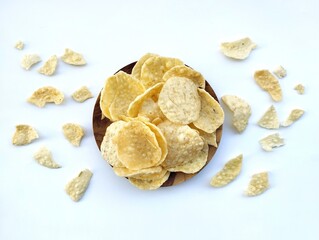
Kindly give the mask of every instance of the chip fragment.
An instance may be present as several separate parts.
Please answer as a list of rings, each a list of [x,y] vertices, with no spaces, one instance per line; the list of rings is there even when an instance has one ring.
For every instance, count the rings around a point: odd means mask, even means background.
[[[82,198],[84,194],[87,189],[93,174],[90,170],[86,169],[77,174],[79,175],[73,179],[66,185],[65,190],[67,194],[68,194],[73,201],[78,201]]]
[[[66,139],[74,146],[80,146],[80,143],[85,133],[83,128],[80,125],[72,123],[66,123],[68,124],[64,124],[62,128],[63,129],[63,133]]]
[[[169,178],[170,172],[166,172],[164,176],[162,178],[153,180],[154,179],[146,180],[137,179],[133,178],[129,178],[129,182],[136,187],[142,190],[153,190],[157,189]]]
[[[58,59],[56,55],[54,55],[50,57],[38,71],[40,73],[44,75],[49,76],[53,75],[56,69],[58,63]]]
[[[262,172],[252,175],[252,176],[247,189],[246,188],[245,194],[248,196],[256,196],[261,194],[266,191],[269,187],[268,172]]]
[[[281,87],[279,81],[268,71],[270,70],[259,70],[255,72],[254,77],[254,78],[257,83],[261,88],[269,93],[271,97],[274,101],[278,102],[282,100],[282,92]]]
[[[62,103],[64,99],[64,95],[62,92],[55,88],[50,86],[47,86],[40,88],[35,91],[27,101],[39,107],[44,107],[46,103],[53,103],[53,102],[58,105]]]
[[[41,59],[39,55],[35,54],[27,54],[23,56],[21,63],[21,67],[25,69],[25,70],[29,70],[33,65],[41,61]]]
[[[147,60],[152,57],[159,56],[156,54],[151,53],[147,53],[141,57],[134,66],[132,70],[131,75],[136,78],[139,79],[141,78],[141,71],[142,67],[146,60]]]
[[[251,115],[251,108],[249,104],[243,99],[237,96],[231,95],[223,95],[222,100],[230,110],[233,114],[232,122],[234,127],[235,127],[238,132],[243,132],[246,128],[248,124],[249,119]]]
[[[61,168],[61,165],[58,164],[53,160],[51,152],[45,147],[41,147],[33,156],[34,158],[39,164],[48,168],[57,169],[57,168]]]
[[[279,125],[279,121],[275,107],[272,104],[267,111],[264,114],[258,122],[258,125],[264,128],[271,129],[278,129],[280,124]]]
[[[61,55],[61,60],[66,63],[72,65],[81,66],[79,65],[84,65],[87,63],[82,55],[82,54],[75,52],[72,50],[68,48],[66,48],[64,53],[62,57]]]
[[[290,113],[287,119],[282,123],[281,122],[281,126],[286,127],[290,126],[292,124],[298,120],[300,118],[301,118],[304,113],[304,110],[300,109],[293,109]]]
[[[273,71],[273,72],[277,77],[281,79],[282,78],[286,77],[287,73],[286,69],[284,69],[281,65],[277,67],[278,68]]]
[[[221,44],[221,50],[225,56],[235,59],[242,60],[247,58],[250,54],[252,50],[256,48],[256,44],[252,42],[252,41],[250,38],[246,37],[247,38],[240,39],[236,41],[230,42],[225,42]]]
[[[296,90],[298,94],[303,95],[305,91],[305,87],[301,84],[297,84],[294,88]]]
[[[230,160],[224,165],[223,169],[218,172],[211,180],[210,185],[214,187],[222,187],[228,184],[236,178],[240,173],[242,167],[242,163],[243,155],[241,154],[236,157]]]
[[[72,98],[76,101],[81,103],[87,100],[88,99],[93,98],[93,95],[88,88],[89,87],[83,86],[77,90],[72,94]]]
[[[34,140],[38,138],[39,138],[37,131],[32,127],[28,125],[22,124],[21,125],[17,125],[16,128],[15,132],[12,138],[12,144],[17,146],[26,145],[30,143]]]
[[[16,43],[14,47],[19,50],[23,50],[24,46],[24,43],[20,40],[17,42]]]
[[[280,137],[279,133],[275,133],[267,136],[259,141],[260,144],[263,149],[263,150],[268,151],[272,151],[273,148],[282,146],[286,143],[284,143],[284,139]]]

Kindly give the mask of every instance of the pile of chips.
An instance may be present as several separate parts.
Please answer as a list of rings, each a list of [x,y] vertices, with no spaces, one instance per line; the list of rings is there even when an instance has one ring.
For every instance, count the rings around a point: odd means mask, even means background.
[[[100,107],[103,115],[113,122],[107,129],[101,145],[102,156],[113,168],[114,172],[119,176],[128,178],[133,185],[141,189],[148,190],[157,189],[168,179],[171,172],[182,172],[188,174],[192,174],[201,170],[207,162],[209,144],[217,148],[216,137],[216,130],[224,123],[224,113],[220,105],[205,89],[205,80],[200,73],[188,67],[179,59],[160,56],[148,53],[141,58],[135,65],[130,74],[120,71],[107,79],[100,97]]]

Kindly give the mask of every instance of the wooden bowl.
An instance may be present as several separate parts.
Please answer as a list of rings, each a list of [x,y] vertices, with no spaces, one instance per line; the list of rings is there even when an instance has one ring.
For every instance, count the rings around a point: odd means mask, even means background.
[[[106,117],[102,119],[102,113],[100,107],[100,98],[101,92],[96,101],[93,112],[93,120],[92,118],[93,125],[93,130],[96,143],[100,151],[100,147],[107,128],[112,122]],[[173,186],[181,183],[195,176],[198,172],[194,174],[188,174],[181,172],[172,172],[169,177],[167,181],[161,187]],[[206,164],[204,167],[211,161],[214,155],[218,148],[209,145],[208,155]],[[215,93],[211,86],[210,86],[206,80],[206,85],[205,89],[215,100],[219,102],[218,98]],[[132,62],[134,63],[129,64],[116,72],[123,71],[130,74],[136,62]],[[223,124],[216,130],[216,140],[218,147],[222,136],[222,130]]]

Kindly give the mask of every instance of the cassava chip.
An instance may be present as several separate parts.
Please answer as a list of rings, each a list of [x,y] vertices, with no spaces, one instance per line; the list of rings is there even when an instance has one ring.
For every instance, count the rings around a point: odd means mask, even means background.
[[[63,56],[61,56],[61,60],[66,63],[72,65],[77,65],[77,66],[81,65],[85,65],[87,63],[82,55],[82,54],[73,51],[73,50],[66,48]]]
[[[87,189],[93,174],[90,170],[86,169],[77,174],[79,175],[73,179],[66,185],[65,190],[67,194],[68,194],[73,201],[78,201],[82,198],[84,194]]]
[[[244,38],[239,40],[231,42],[225,42],[221,44],[221,50],[225,56],[235,59],[237,59],[242,60],[247,58],[250,54],[252,50],[256,48],[256,44],[252,42],[250,38]]]
[[[132,70],[132,71],[131,75],[136,78],[139,79],[141,78],[141,71],[142,67],[146,60],[147,60],[152,57],[159,56],[156,54],[151,53],[147,53],[141,57],[134,66]]]
[[[115,174],[121,177],[134,177],[134,178],[139,175],[143,175],[159,173],[162,172],[163,168],[160,166],[157,166],[153,167],[136,170],[132,170],[125,167],[113,167]]]
[[[45,147],[41,147],[33,156],[34,158],[39,164],[48,168],[57,169],[62,167],[53,160],[51,152]]]
[[[21,67],[25,69],[25,70],[29,70],[33,65],[41,61],[41,59],[39,55],[35,54],[27,54],[23,56],[21,63]]]
[[[136,79],[130,75],[122,71],[121,71],[116,74],[108,78],[103,89],[101,93],[100,103],[100,107],[103,114],[111,120],[114,121],[118,120],[121,115],[127,116],[127,111],[129,106],[134,99],[138,96],[143,93],[145,89],[141,83]]]
[[[49,76],[53,75],[56,69],[58,63],[58,59],[56,55],[54,55],[50,57],[38,71],[39,73]]]
[[[191,128],[196,130],[197,132],[198,130],[199,135],[208,143],[206,144],[213,146],[217,148],[218,144],[216,140],[216,131],[212,132],[213,133],[208,133],[202,130],[197,128],[192,122],[191,124],[188,125],[191,127]]]
[[[54,103],[58,105],[62,103],[64,99],[64,95],[62,92],[55,88],[50,86],[46,86],[38,89],[32,94],[30,98],[28,98],[28,102],[29,102],[39,107],[44,107],[46,103]]]
[[[297,92],[297,93],[301,95],[304,94],[305,90],[305,87],[301,84],[299,84],[294,87],[294,88]]]
[[[223,110],[218,102],[207,92],[203,89],[198,89],[198,91],[201,101],[201,109],[199,114],[199,118],[192,123],[198,128],[208,133],[212,133],[214,132],[223,124],[224,120],[224,114]]]
[[[153,180],[144,180],[132,178],[129,178],[130,183],[138,188],[142,190],[153,190],[157,189],[169,178],[170,172],[166,172],[164,176],[162,178]]]
[[[279,78],[283,78],[287,75],[287,71],[281,66],[280,66],[272,72]]]
[[[278,102],[282,100],[282,92],[280,84],[276,78],[268,71],[270,70],[259,70],[255,72],[254,77],[254,78],[257,83],[261,88],[269,93],[271,97],[274,101]]]
[[[163,82],[163,76],[167,71],[175,66],[181,65],[185,64],[180,60],[176,58],[171,58],[159,56],[155,56],[147,59],[142,66],[141,71],[141,75],[140,80],[145,87],[146,89],[160,82]]]
[[[183,77],[187,78],[191,80],[199,87],[204,89],[205,87],[205,80],[201,73],[200,73],[196,71],[191,68],[184,65],[180,65],[172,68],[165,73],[163,77],[163,80],[166,81],[170,78],[173,77]]]
[[[240,172],[242,167],[242,163],[243,155],[241,154],[236,157],[230,160],[224,165],[223,169],[218,172],[211,180],[210,185],[214,187],[222,187],[228,184],[232,181],[238,176]]]
[[[22,50],[24,47],[24,43],[22,41],[18,41],[15,45],[14,47],[19,50]]]
[[[39,138],[37,131],[32,127],[28,125],[17,125],[16,128],[15,132],[12,138],[12,144],[17,146],[26,145],[30,143],[34,140],[38,138]]]
[[[89,89],[85,86],[83,86],[77,90],[72,94],[72,98],[76,101],[81,103],[87,100],[88,99],[93,98],[93,96]]]
[[[62,128],[63,129],[63,133],[66,139],[74,146],[80,146],[80,143],[85,133],[83,128],[80,125],[72,123],[66,123],[68,124],[64,124]]]
[[[279,121],[275,107],[272,104],[267,111],[264,114],[258,122],[258,125],[264,128],[271,129],[278,129],[279,127]]]
[[[286,127],[290,126],[292,124],[296,121],[304,114],[304,110],[300,109],[293,109],[286,120],[282,123],[281,122],[281,126]]]
[[[182,77],[173,77],[166,81],[159,96],[158,103],[160,108],[163,113],[171,122],[183,124],[188,124],[198,119],[200,114],[201,106],[201,100],[197,91],[197,87],[194,82],[186,78]]]
[[[145,180],[159,180],[163,178],[166,174],[168,171],[166,169],[162,168],[163,169],[159,172],[155,173],[144,173],[138,174],[133,177],[134,179]]]
[[[284,139],[280,137],[279,133],[275,133],[270,135],[260,140],[259,142],[262,148],[266,151],[272,151],[273,148],[282,146],[286,143],[284,143]]]
[[[242,132],[246,129],[249,119],[251,115],[251,108],[249,104],[244,100],[243,99],[233,95],[226,95],[222,97],[222,100],[226,105],[233,113],[233,120],[232,118],[233,125],[237,130],[238,132]]]
[[[249,183],[248,187],[245,192],[246,195],[249,196],[256,196],[261,194],[266,191],[269,187],[268,173],[266,172],[262,172],[253,175]]]

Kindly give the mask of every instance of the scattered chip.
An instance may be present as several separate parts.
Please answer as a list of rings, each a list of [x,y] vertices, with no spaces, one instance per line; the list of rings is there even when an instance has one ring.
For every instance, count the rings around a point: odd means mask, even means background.
[[[257,83],[261,88],[269,93],[271,97],[274,101],[278,102],[282,100],[282,92],[281,87],[278,81],[269,71],[270,70],[259,70],[255,72],[254,77],[254,78]]]
[[[34,140],[38,138],[39,138],[37,131],[32,127],[28,125],[17,125],[16,128],[16,130],[12,138],[12,144],[17,146],[26,145],[30,143]]]
[[[182,77],[173,77],[166,81],[159,96],[158,103],[159,106],[164,115],[171,121],[175,123],[188,124],[198,119],[200,114],[201,106],[201,100],[199,95],[197,91],[197,87],[194,82],[186,78]]]
[[[19,50],[22,50],[24,47],[24,43],[22,41],[18,41],[15,45],[14,47]]]
[[[49,76],[53,75],[56,69],[58,63],[58,59],[56,55],[54,55],[50,57],[38,71],[39,73]]]
[[[46,103],[50,103],[53,102],[58,105],[62,103],[64,99],[64,95],[62,92],[55,88],[50,86],[46,86],[38,89],[34,92],[30,98],[28,98],[28,102],[29,102],[39,107],[44,107]]]
[[[250,38],[244,38],[239,40],[231,42],[225,42],[221,44],[221,50],[225,56],[235,59],[237,59],[242,60],[247,58],[250,54],[252,50],[256,48],[256,44],[252,42]]]
[[[76,101],[81,103],[87,100],[88,99],[93,98],[93,96],[89,89],[85,86],[83,86],[77,90],[72,94],[72,98]]]
[[[86,63],[85,59],[83,58],[82,54],[73,51],[73,50],[66,48],[64,54],[61,58],[62,61],[68,64],[73,65],[77,65],[77,66],[81,65],[85,65]]]
[[[271,129],[278,129],[280,124],[279,125],[279,121],[275,107],[272,104],[267,111],[266,111],[262,117],[258,122],[258,125],[264,128]]]
[[[232,118],[233,125],[237,130],[239,132],[243,132],[246,128],[248,124],[249,119],[251,115],[251,108],[249,104],[244,100],[243,99],[233,95],[226,95],[222,97],[222,100],[226,105],[233,113],[233,120]]]
[[[282,146],[286,143],[284,143],[284,139],[280,137],[279,133],[275,133],[275,134],[268,135],[268,136],[260,140],[259,142],[262,148],[266,151],[272,151],[273,148]]]
[[[53,160],[51,152],[45,147],[41,147],[34,155],[34,159],[41,165],[46,166],[44,167],[55,169],[60,168],[62,167]]]
[[[299,84],[294,87],[294,88],[297,92],[297,93],[301,95],[304,94],[305,90],[305,87],[301,84]]]
[[[132,71],[131,75],[136,78],[139,79],[141,78],[141,71],[142,67],[146,60],[147,60],[152,57],[159,56],[156,54],[151,53],[147,53],[141,57],[134,66],[132,70]]]
[[[166,172],[164,176],[162,178],[154,180],[144,180],[132,178],[129,178],[129,182],[133,185],[142,190],[153,190],[157,189],[169,178],[170,172]]]
[[[288,117],[281,125],[281,126],[286,127],[290,126],[292,124],[296,121],[304,114],[304,110],[300,109],[296,109],[292,110]]]
[[[269,187],[268,173],[266,172],[262,172],[253,175],[250,181],[247,189],[244,193],[248,196],[256,196],[261,194],[266,191]]]
[[[62,128],[63,129],[63,133],[66,139],[74,146],[80,146],[80,143],[85,133],[83,128],[80,125],[72,123],[66,123],[68,124],[64,124]]]
[[[223,168],[223,169],[218,172],[211,180],[210,185],[214,187],[222,187],[228,184],[236,178],[239,174],[241,172],[243,155],[241,154],[236,157],[228,161]]]
[[[70,196],[73,201],[78,201],[82,198],[84,194],[87,189],[93,174],[90,170],[86,169],[82,171],[81,171],[78,176],[73,179],[66,185],[65,189],[66,193]]]
[[[35,54],[27,54],[23,56],[21,63],[21,67],[25,69],[25,70],[29,70],[33,65],[41,61],[41,59],[39,55]]]
[[[198,128],[208,133],[212,133],[214,132],[223,124],[224,120],[224,114],[223,110],[218,102],[207,92],[203,89],[198,89],[198,93],[200,97],[201,101],[201,107],[199,115],[199,118],[192,123]]]
[[[287,71],[281,66],[278,67],[278,68],[273,71],[273,72],[277,77],[281,79],[282,78],[283,78],[287,75]]]

